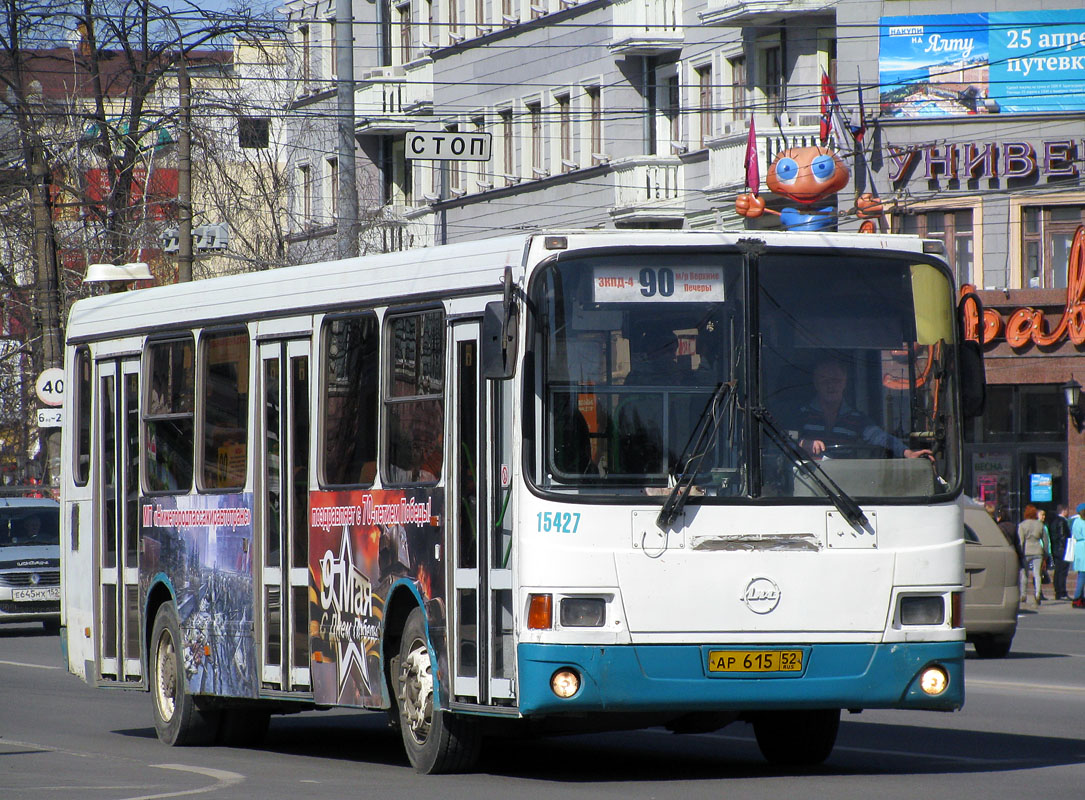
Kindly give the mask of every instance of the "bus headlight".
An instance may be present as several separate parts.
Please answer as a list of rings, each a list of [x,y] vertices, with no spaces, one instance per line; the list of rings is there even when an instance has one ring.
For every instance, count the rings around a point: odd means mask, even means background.
[[[944,668],[938,665],[933,665],[925,668],[920,677],[920,687],[927,695],[934,696],[939,695],[945,691],[949,684],[949,678],[948,674]]]
[[[905,625],[941,625],[945,620],[945,602],[941,595],[934,596],[905,596],[900,598],[900,624]]]
[[[550,686],[555,695],[562,699],[566,699],[571,697],[577,693],[580,687],[580,676],[576,671],[568,667],[563,667],[555,672],[551,677]]]
[[[601,598],[587,598],[567,597],[560,600],[560,624],[564,627],[602,627],[605,622],[605,601]]]

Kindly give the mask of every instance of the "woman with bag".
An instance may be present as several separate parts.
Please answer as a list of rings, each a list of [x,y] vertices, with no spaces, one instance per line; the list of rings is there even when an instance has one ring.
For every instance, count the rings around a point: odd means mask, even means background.
[[[1025,507],[1023,520],[1018,526],[1017,533],[1023,555],[1023,561],[1020,579],[1021,602],[1024,603],[1027,595],[1028,575],[1031,571],[1033,579],[1035,605],[1041,605],[1041,575],[1042,565],[1049,555],[1047,540],[1043,523],[1039,520],[1038,510],[1034,505],[1030,504]]]

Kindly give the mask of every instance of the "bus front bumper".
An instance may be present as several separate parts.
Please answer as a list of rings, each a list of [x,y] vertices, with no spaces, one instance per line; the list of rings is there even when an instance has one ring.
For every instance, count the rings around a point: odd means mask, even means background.
[[[964,703],[964,642],[928,643],[858,644],[811,644],[792,647],[714,647],[695,645],[640,645],[602,646],[519,643],[519,709],[523,716],[594,712],[664,712],[823,708],[896,708],[952,711]],[[709,653],[727,650],[802,650],[802,670],[796,673],[770,672],[720,673],[709,670]],[[580,677],[579,688],[570,698],[559,698],[551,688],[551,678],[562,669],[571,669]],[[930,666],[939,666],[949,679],[943,692],[932,696],[920,687],[921,676]]]

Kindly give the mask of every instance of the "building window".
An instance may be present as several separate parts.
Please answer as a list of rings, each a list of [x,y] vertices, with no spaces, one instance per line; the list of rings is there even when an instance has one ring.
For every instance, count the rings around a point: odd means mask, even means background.
[[[1085,223],[1085,206],[1049,206],[1045,207],[1027,207],[1023,208],[1022,262],[1024,271],[1022,285],[1027,288],[1065,288],[1067,284],[1067,270],[1072,239],[1077,227]]]
[[[502,146],[502,157],[501,170],[505,179],[505,185],[513,185],[518,181],[518,177],[515,166],[515,131],[513,121],[513,113],[511,109],[503,109],[498,113]]]
[[[958,285],[975,282],[974,265],[973,216],[971,208],[960,210],[936,210],[904,215],[899,218],[899,232],[943,241],[945,247],[946,258],[957,279]]]
[[[461,23],[459,6],[460,0],[448,0],[448,28],[450,40],[454,44],[463,41],[464,35],[459,28]]]
[[[664,128],[661,132],[666,138],[669,143],[670,147],[664,149],[663,155],[671,155],[673,150],[677,149],[681,141],[681,106],[679,78],[676,73],[663,78],[661,85],[661,109]]]
[[[265,149],[269,147],[270,141],[270,117],[243,117],[239,119],[238,132],[239,147],[245,149]]]
[[[601,162],[604,158],[602,140],[602,121],[601,88],[597,86],[585,88],[588,106],[588,125],[589,153],[593,164]]]
[[[461,166],[462,162],[454,160],[440,162],[446,167],[448,178],[448,187],[452,192],[462,194],[463,192],[463,183]],[[458,131],[458,125],[450,125],[446,127],[446,131],[450,133],[454,133]]]
[[[555,96],[555,103],[557,108],[558,124],[559,154],[562,172],[568,172],[576,169],[576,165],[573,161],[571,109],[570,98],[568,94]]]
[[[301,71],[302,82],[307,90],[311,79],[311,51],[310,30],[308,25],[303,25],[299,27],[299,32],[301,47]]]
[[[329,200],[328,205],[333,219],[337,214],[338,208],[339,167],[337,158],[332,158],[327,160],[328,170],[328,176]]]
[[[1067,433],[1067,416],[1065,401],[1059,384],[1009,384],[1005,385],[988,385],[987,390],[987,401],[983,415],[972,422],[965,429],[966,441],[972,443],[1012,443],[1024,441],[1045,441],[1058,442],[1065,441]]]
[[[335,18],[328,19],[328,38],[329,68],[329,73],[334,78],[338,76],[338,67],[337,60],[338,56],[336,35],[337,31]]]
[[[490,33],[491,29],[486,23],[485,12],[485,0],[475,0],[475,17],[476,35],[481,36]]]
[[[744,116],[748,110],[746,57],[737,57],[730,60],[732,91],[732,115],[735,120]]]
[[[413,58],[412,43],[412,27],[411,4],[408,2],[397,7],[399,18],[400,48],[400,63],[405,64],[410,62]]]
[[[519,17],[515,10],[514,0],[501,0],[502,16],[502,22],[504,26],[510,26],[519,22]]]
[[[712,68],[711,64],[706,64],[697,68],[699,115],[699,128],[698,147],[702,150],[706,145],[707,141],[714,135],[714,108],[713,97]]]
[[[533,173],[532,177],[537,178],[545,177],[543,158],[543,143],[542,114],[541,103],[526,103],[529,121],[530,135],[530,161]]]
[[[785,105],[783,50],[779,36],[767,38],[766,44],[759,46],[760,66],[760,88],[764,98],[766,113],[775,114],[784,111]]]
[[[298,210],[302,226],[306,227],[310,224],[312,217],[312,190],[310,168],[308,165],[299,165],[297,169],[298,178],[299,206]]]

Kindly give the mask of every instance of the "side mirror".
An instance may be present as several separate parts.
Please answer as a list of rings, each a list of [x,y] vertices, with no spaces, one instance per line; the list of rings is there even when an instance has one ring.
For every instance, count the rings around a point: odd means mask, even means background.
[[[978,295],[972,291],[965,291],[960,298],[957,306],[958,334],[960,343],[959,358],[961,389],[962,414],[966,419],[981,416],[985,408],[986,394],[986,382],[982,344],[976,339],[968,338],[971,326],[973,334],[982,339],[983,335],[984,312],[982,303]]]
[[[960,369],[962,413],[965,418],[973,418],[982,415],[984,411],[986,398],[986,383],[983,354],[980,343],[970,339],[960,343]]]
[[[502,380],[511,378],[514,374],[518,340],[517,326],[518,314],[516,305],[512,302],[494,301],[486,304],[482,326],[481,361],[483,377],[487,379]]]

